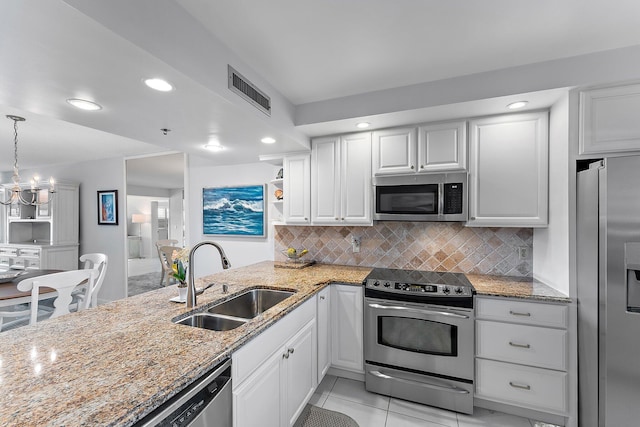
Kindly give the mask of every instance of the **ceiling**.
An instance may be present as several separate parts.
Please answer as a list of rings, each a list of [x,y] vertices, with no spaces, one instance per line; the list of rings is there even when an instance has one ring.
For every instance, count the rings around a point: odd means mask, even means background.
[[[294,126],[295,106],[325,100],[640,44],[640,3],[636,0],[494,0],[470,2],[466,0],[325,0],[317,2],[294,0],[218,0],[153,0],[97,2],[90,0],[2,0],[0,10],[0,114],[22,115],[28,120],[20,125],[20,167],[26,168],[107,158],[176,151],[191,153],[220,165],[258,161],[258,156],[309,149],[308,136],[352,131],[352,122],[335,121]],[[382,127],[497,112],[510,97],[387,114],[376,126]],[[226,90],[226,63],[232,61],[241,65],[243,73],[265,85],[281,110],[269,118]],[[0,172],[12,169],[12,121],[0,117]],[[98,101],[104,108],[97,112],[76,111],[64,101],[72,96]],[[142,84],[143,77],[162,76],[177,88],[169,93],[154,92]],[[532,94],[530,108],[547,107],[557,99],[562,89]],[[214,140],[227,148],[218,154],[205,151],[201,146]],[[260,137],[271,135],[279,141],[271,146],[259,143]],[[172,129],[166,136],[159,129]]]

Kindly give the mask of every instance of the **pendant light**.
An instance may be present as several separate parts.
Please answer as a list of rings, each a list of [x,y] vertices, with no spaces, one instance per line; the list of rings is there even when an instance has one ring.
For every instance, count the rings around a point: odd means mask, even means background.
[[[37,176],[33,177],[28,188],[25,184],[23,189],[20,184],[20,180],[18,162],[18,122],[23,122],[26,120],[22,117],[13,115],[7,115],[6,117],[14,122],[14,162],[12,180],[13,184],[9,190],[10,194],[6,200],[0,200],[0,204],[5,205],[19,203],[24,205],[37,206],[43,205],[48,203],[52,200],[53,196],[56,192],[53,177],[45,184],[45,188],[48,188],[48,196],[41,203],[38,198],[38,194],[43,188]]]

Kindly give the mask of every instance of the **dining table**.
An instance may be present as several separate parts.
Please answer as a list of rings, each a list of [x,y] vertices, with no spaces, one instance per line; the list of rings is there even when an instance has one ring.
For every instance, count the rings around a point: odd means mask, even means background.
[[[61,270],[39,270],[29,270],[15,271],[16,277],[9,279],[3,279],[0,283],[0,307],[6,307],[31,302],[31,291],[25,292],[18,290],[17,286],[19,282],[25,279],[50,274],[61,272]],[[46,287],[40,287],[38,300],[50,299],[57,296],[57,293],[54,289]],[[2,275],[14,272],[13,270],[0,271]]]

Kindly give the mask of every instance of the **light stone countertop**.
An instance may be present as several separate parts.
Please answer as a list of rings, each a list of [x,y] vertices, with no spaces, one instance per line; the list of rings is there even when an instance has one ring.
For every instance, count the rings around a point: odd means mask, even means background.
[[[372,268],[364,267],[319,264],[300,269],[276,268],[273,262],[266,262],[229,270],[196,280],[198,288],[213,281],[217,284],[198,297],[198,311],[252,288],[264,287],[297,291],[294,295],[236,329],[221,332],[174,324],[171,319],[184,317],[191,312],[185,305],[169,302],[177,293],[176,286],[171,286],[37,324],[0,333],[0,426],[130,426],[207,372],[219,362],[330,283],[361,284]],[[467,275],[480,295],[492,295],[568,302],[569,299],[546,285],[538,286],[531,279],[507,278],[477,275]],[[229,285],[229,294],[222,294],[222,283]],[[511,290],[512,285],[520,290]]]

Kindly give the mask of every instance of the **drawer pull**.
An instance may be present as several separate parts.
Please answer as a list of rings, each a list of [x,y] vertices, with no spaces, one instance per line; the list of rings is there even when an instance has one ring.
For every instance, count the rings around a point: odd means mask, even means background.
[[[527,313],[515,312],[511,310],[510,310],[509,314],[516,316],[521,316],[530,317],[531,315],[531,313]]]
[[[531,386],[529,385],[522,385],[516,384],[512,382],[509,382],[509,385],[514,388],[522,389],[527,390],[531,390]]]
[[[528,349],[531,348],[530,344],[520,344],[514,343],[510,341],[509,344],[509,345],[513,347],[524,348]]]

